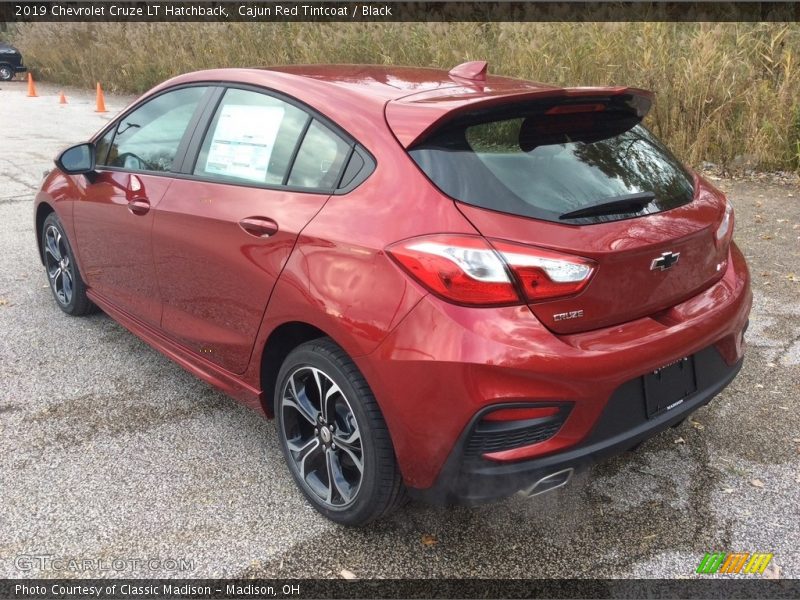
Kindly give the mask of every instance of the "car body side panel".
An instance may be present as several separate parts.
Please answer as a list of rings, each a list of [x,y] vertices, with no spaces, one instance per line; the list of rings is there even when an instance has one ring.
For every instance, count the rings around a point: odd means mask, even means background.
[[[34,220],[41,204],[45,204],[55,211],[63,226],[78,263],[79,270],[83,273],[83,265],[78,251],[73,223],[73,214],[74,198],[80,194],[80,189],[86,184],[62,173],[57,169],[53,169],[44,179],[41,189],[36,195],[34,203]],[[41,232],[36,230],[37,242]]]
[[[234,373],[244,373],[248,364],[257,332],[273,287],[291,252],[299,233],[326,202],[329,194],[289,192],[177,178],[156,212],[153,234],[154,253],[160,291],[164,302],[162,325],[165,334],[211,361]],[[271,218],[278,230],[268,237],[257,237],[246,232],[239,224],[243,219],[255,217]]]
[[[98,171],[89,182],[84,175],[73,176],[73,180],[88,182],[80,190],[73,208],[73,219],[84,280],[89,287],[120,308],[152,325],[160,325],[162,305],[154,267],[151,234],[154,212],[172,182],[170,177],[142,173],[134,175],[120,171]],[[145,214],[134,214],[129,208],[129,202],[135,195],[149,198],[150,210]],[[131,177],[137,178],[141,189],[136,192],[131,192]]]
[[[276,286],[260,328],[247,376],[248,380],[254,380],[260,375],[261,353],[270,333],[283,323],[298,321],[313,325],[329,335],[352,356],[367,354],[373,350],[427,292],[407,277],[383,251],[388,242],[423,234],[446,231],[475,234],[475,230],[453,205],[431,187],[387,132],[385,123],[362,141],[376,157],[377,169],[363,184],[348,194],[332,196],[303,231]]]
[[[200,356],[163,334],[160,329],[147,324],[109,302],[104,298],[90,289],[86,291],[90,299],[112,318],[154,348],[197,377],[211,384],[250,408],[262,413],[262,408],[260,391],[257,387]]]
[[[252,409],[262,411],[262,406],[258,379],[247,381],[225,370],[201,356],[176,343],[162,333],[158,327],[147,323],[113,303],[90,287],[87,292],[91,300],[116,321],[125,327],[134,334],[196,376],[219,388]],[[55,168],[47,177],[34,201],[34,218],[39,207],[45,204],[54,209],[62,224],[72,247],[81,273],[85,272],[73,226],[72,211],[74,200],[86,184],[86,178],[82,175],[68,177]]]

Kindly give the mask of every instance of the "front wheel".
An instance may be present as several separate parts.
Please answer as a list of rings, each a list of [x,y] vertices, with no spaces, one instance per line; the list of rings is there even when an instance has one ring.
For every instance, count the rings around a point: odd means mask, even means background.
[[[0,81],[11,81],[14,77],[15,73],[13,69],[8,65],[4,64],[0,64]]]
[[[96,307],[89,299],[86,294],[86,287],[83,281],[76,262],[62,225],[55,212],[48,214],[44,222],[41,235],[42,245],[41,250],[51,291],[59,307],[64,312],[73,316],[81,316],[96,311]]]
[[[275,412],[282,449],[291,473],[301,491],[316,509],[331,520],[344,525],[356,526],[365,524],[394,510],[405,498],[404,489],[387,428],[371,390],[356,366],[343,350],[327,337],[299,345],[286,359],[279,373],[275,401]]]

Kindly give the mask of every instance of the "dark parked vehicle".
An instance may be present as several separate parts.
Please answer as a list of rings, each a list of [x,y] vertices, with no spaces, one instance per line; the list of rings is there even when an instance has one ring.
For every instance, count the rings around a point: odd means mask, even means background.
[[[22,56],[18,49],[4,42],[0,42],[0,81],[11,81],[17,73],[25,72],[27,69],[23,64]]]
[[[640,123],[651,106],[652,93],[628,87],[563,88],[486,75],[486,63],[467,63],[450,71],[354,65],[212,70],[179,76],[154,88],[87,142],[63,151],[35,199],[37,243],[54,297],[63,312],[79,316],[99,307],[135,334],[198,376],[277,420],[279,438],[290,472],[311,504],[332,520],[354,526],[387,514],[408,494],[437,503],[478,503],[520,492],[531,496],[565,485],[574,471],[625,450],[680,422],[730,384],[742,365],[751,294],[746,260],[733,241],[734,209],[720,190],[682,164]]]

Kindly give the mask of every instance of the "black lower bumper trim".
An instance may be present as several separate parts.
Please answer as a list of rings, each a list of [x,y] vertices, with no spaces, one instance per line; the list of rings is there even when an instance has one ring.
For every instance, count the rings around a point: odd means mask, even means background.
[[[735,378],[743,364],[741,360],[732,366],[727,365],[714,346],[694,354],[697,376],[697,391],[674,408],[648,419],[642,377],[637,378],[624,384],[614,392],[592,431],[583,442],[571,449],[541,458],[511,463],[499,463],[483,459],[467,460],[464,455],[464,447],[480,415],[467,428],[445,464],[435,484],[427,489],[409,488],[411,497],[433,504],[457,504],[476,505],[509,496],[521,490],[529,489],[542,478],[567,469],[582,470],[601,460],[633,448],[649,438],[681,422],[692,412],[706,404]]]

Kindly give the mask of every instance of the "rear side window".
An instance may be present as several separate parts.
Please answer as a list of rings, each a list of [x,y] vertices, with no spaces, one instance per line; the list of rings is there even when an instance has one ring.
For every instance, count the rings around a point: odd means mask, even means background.
[[[476,206],[516,215],[560,222],[560,215],[634,194],[651,191],[655,198],[639,213],[607,214],[568,220],[573,224],[589,223],[612,220],[667,210],[690,202],[693,197],[693,180],[677,159],[643,126],[629,116],[608,114],[602,112],[548,115],[543,111],[524,113],[504,115],[502,119],[492,120],[484,116],[479,122],[462,122],[442,130],[409,152],[418,165],[439,189],[454,199]]]
[[[288,186],[321,189],[331,189],[338,183],[342,169],[351,149],[351,144],[344,140],[330,129],[315,119],[311,124],[304,138],[291,171],[288,181]]]
[[[225,94],[206,135],[194,168],[194,174],[220,179],[262,184],[273,186],[284,183],[299,141],[310,119],[306,112],[277,98],[261,93],[238,89],[228,89]]]

